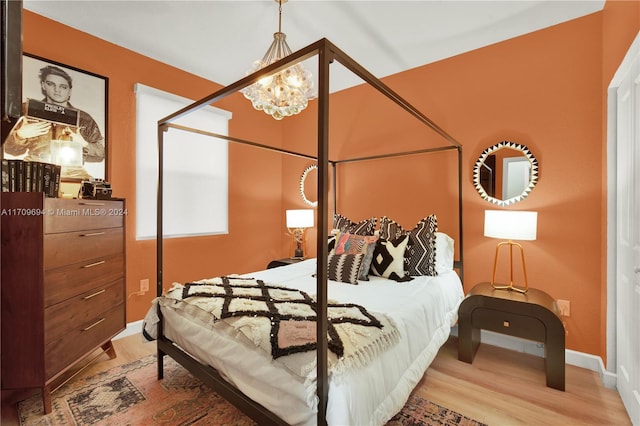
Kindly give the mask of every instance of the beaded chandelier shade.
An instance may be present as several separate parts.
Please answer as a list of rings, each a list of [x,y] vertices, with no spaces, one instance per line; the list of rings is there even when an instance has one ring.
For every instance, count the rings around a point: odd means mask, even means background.
[[[312,75],[300,62],[290,67],[273,75],[267,76],[241,91],[245,97],[251,101],[253,106],[256,110],[261,110],[270,115],[276,120],[280,120],[285,117],[297,114],[304,110],[308,104],[308,100],[315,97]],[[288,0],[275,0],[279,5],[279,19],[278,30],[274,35],[274,39],[263,58],[254,62],[253,66],[246,74],[251,74],[293,53],[286,41],[286,35],[281,31],[282,13],[282,4]]]

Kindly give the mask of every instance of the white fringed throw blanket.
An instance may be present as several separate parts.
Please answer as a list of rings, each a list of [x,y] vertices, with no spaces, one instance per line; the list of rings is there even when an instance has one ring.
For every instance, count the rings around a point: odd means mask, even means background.
[[[271,355],[276,360],[307,381],[315,381],[316,349],[316,301],[303,291],[267,284],[260,280],[228,276],[209,279],[183,285],[177,284],[163,297],[155,300],[164,306],[183,311],[203,325],[214,328],[225,324]],[[328,320],[329,372],[335,376],[350,368],[365,365],[375,356],[398,341],[399,333],[392,321],[384,314],[368,312],[364,307],[354,304],[328,303]],[[153,322],[146,318],[145,330],[151,334],[149,327]]]

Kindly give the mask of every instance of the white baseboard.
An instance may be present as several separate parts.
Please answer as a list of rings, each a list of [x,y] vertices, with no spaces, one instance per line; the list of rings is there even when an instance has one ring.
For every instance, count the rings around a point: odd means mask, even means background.
[[[544,356],[544,344],[538,342],[493,332],[486,330],[481,330],[481,342],[487,344],[542,357]],[[565,360],[566,364],[575,366],[593,371],[599,374],[603,385],[607,388],[616,389],[616,383],[617,379],[616,374],[606,370],[601,357],[572,350],[565,349]],[[458,331],[457,325],[452,327],[451,334],[457,337]]]

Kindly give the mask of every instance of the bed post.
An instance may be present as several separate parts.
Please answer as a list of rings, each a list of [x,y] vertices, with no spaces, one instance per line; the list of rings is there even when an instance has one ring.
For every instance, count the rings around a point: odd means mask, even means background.
[[[327,309],[327,299],[328,295],[327,286],[328,273],[327,264],[328,248],[325,235],[328,228],[328,144],[329,122],[329,69],[330,61],[328,49],[328,45],[325,41],[319,49],[318,58],[318,79],[319,83],[318,104],[318,213],[317,240],[317,280],[316,284],[317,304],[317,387],[318,405],[317,422],[318,426],[326,425],[326,413],[328,401],[328,343],[327,332],[328,328]]]
[[[158,126],[157,134],[158,138],[158,166],[157,201],[157,221],[156,238],[157,268],[156,289],[157,297],[162,296],[163,292],[163,164],[164,133],[167,131],[167,126],[163,124]],[[160,319],[158,325],[157,357],[157,370],[158,380],[163,379],[163,362],[164,354],[160,349],[159,343],[160,338],[163,334],[162,322],[162,313],[158,304],[157,312]]]
[[[463,171],[462,152],[462,146],[458,144],[457,148],[458,158],[458,207],[459,221],[458,225],[459,229],[458,237],[459,255],[458,266],[460,273],[460,278],[464,286],[464,274],[463,247],[463,182],[462,175]]]

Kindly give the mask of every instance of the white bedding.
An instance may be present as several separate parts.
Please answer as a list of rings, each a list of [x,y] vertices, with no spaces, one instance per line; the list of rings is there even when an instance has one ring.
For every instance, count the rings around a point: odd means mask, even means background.
[[[328,298],[341,303],[355,303],[366,307],[369,311],[385,313],[393,319],[400,333],[400,342],[387,350],[367,365],[330,378],[327,418],[328,425],[382,425],[402,409],[411,392],[449,335],[450,329],[457,320],[457,308],[464,296],[460,279],[453,270],[434,277],[416,277],[410,282],[399,283],[382,278],[370,276],[370,281],[359,281],[359,286],[329,281]],[[292,425],[316,424],[317,400],[314,387],[305,386],[302,379],[287,372],[265,352],[256,350],[228,333],[217,332],[210,327],[188,321],[180,312],[166,306],[161,309],[164,317],[164,332],[166,336],[202,362],[212,366],[244,393]],[[316,292],[315,259],[309,259],[298,263],[245,275],[273,284],[298,288],[313,296]]]

